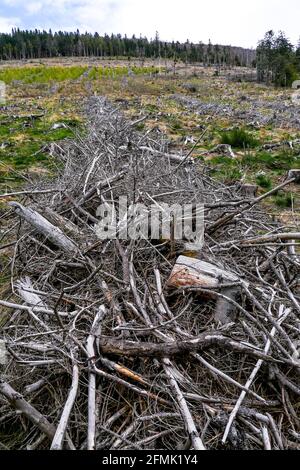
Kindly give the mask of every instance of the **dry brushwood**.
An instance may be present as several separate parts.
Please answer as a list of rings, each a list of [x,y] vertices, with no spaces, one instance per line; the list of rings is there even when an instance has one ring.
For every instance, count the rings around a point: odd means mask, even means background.
[[[0,217],[4,227],[0,248],[12,254],[5,271],[11,276],[11,293],[0,301],[1,308],[11,314],[0,332],[7,360],[0,363],[1,445],[14,449],[228,449],[299,449],[300,422],[299,417],[299,343],[300,324],[299,257],[297,253],[297,241],[300,237],[294,227],[285,228],[269,218],[260,205],[264,197],[255,197],[255,191],[244,198],[240,185],[225,186],[211,179],[205,167],[192,160],[190,155],[175,153],[165,137],[154,130],[143,134],[103,97],[94,97],[87,104],[88,125],[85,134],[53,148],[63,165],[58,166],[59,173],[56,182],[28,187],[8,198],[19,197]],[[179,204],[205,204],[205,235],[203,248],[197,252],[185,252],[189,240],[177,241],[171,234],[170,239],[153,240],[150,236],[140,239],[98,239],[95,226],[99,219],[98,207],[118,200],[122,196],[127,196],[129,205],[140,203],[146,207]],[[178,284],[170,282],[170,276],[178,264],[178,256],[188,261]],[[128,212],[128,225],[134,229],[138,213]],[[294,171],[281,187],[295,181],[298,176]],[[119,235],[124,228],[122,219],[118,224]]]

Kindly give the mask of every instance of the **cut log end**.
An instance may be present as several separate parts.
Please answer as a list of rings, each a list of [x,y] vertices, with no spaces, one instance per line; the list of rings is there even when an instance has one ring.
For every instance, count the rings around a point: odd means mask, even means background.
[[[300,169],[293,169],[288,172],[288,178],[289,180],[294,179],[295,179],[295,183],[300,184]]]
[[[227,299],[235,300],[239,292],[239,286],[232,286],[222,289],[222,294],[224,297],[217,296],[213,289],[218,290],[222,284],[234,284],[239,282],[239,278],[234,274],[219,268],[209,263],[196,259],[180,256],[177,261],[167,282],[168,288],[199,288],[198,294],[203,297],[209,298],[217,300],[215,314],[215,321],[222,324],[228,324],[235,320],[236,309],[231,301]],[[201,292],[201,289],[208,289],[208,292]],[[213,290],[210,293],[209,289]]]
[[[239,281],[238,277],[232,273],[219,268],[209,263],[196,259],[183,256],[180,256],[177,261],[167,282],[168,287],[178,288],[187,287],[195,287],[212,289],[216,287],[221,283],[234,283]]]

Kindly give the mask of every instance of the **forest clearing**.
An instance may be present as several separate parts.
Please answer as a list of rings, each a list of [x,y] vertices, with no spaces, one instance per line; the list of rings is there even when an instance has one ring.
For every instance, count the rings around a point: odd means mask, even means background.
[[[152,450],[257,449],[299,449],[299,327],[300,300],[299,285],[299,202],[300,108],[292,88],[278,88],[255,81],[256,73],[252,67],[217,67],[166,60],[57,58],[6,62],[0,68],[0,80],[6,84],[6,101],[0,108],[0,373],[0,446],[4,449]],[[126,194],[130,204],[142,203],[149,211],[151,205],[192,204],[203,207],[205,229],[203,246],[198,250],[190,249],[189,240],[163,239],[99,239],[96,230],[99,206],[116,200]],[[135,212],[127,221],[135,227]]]

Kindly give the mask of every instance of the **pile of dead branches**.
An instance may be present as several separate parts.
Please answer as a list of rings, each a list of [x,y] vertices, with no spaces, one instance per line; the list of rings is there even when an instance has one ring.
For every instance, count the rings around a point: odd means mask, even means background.
[[[0,307],[11,313],[1,330],[0,439],[3,448],[30,449],[292,449],[300,447],[299,411],[299,342],[300,323],[299,258],[295,247],[300,236],[293,227],[281,227],[264,213],[259,204],[266,195],[246,199],[241,185],[226,187],[210,178],[205,167],[192,161],[190,155],[176,154],[165,137],[154,130],[143,133],[135,131],[136,122],[130,122],[103,98],[93,98],[88,105],[89,122],[85,134],[50,149],[58,164],[59,177],[54,182],[29,188],[13,197],[4,196],[10,207],[0,215],[4,228],[0,248],[10,254],[4,270],[11,277],[11,292],[0,301]],[[170,204],[205,204],[205,239],[202,250],[190,252],[189,240],[161,239],[100,239],[95,228],[99,222],[98,206],[112,203],[126,195],[130,204],[157,205]],[[294,182],[297,175],[292,174],[282,186]]]

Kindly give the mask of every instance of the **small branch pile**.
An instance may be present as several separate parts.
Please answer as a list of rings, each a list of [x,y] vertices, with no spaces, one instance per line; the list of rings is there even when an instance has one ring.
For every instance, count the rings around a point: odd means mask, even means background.
[[[290,233],[268,217],[258,205],[264,197],[245,199],[240,185],[226,187],[210,178],[206,168],[192,161],[189,155],[173,154],[167,139],[155,130],[142,134],[134,130],[135,123],[129,122],[103,98],[94,97],[88,104],[89,123],[85,135],[51,149],[64,165],[57,180],[49,186],[33,187],[19,194],[18,202],[11,201],[9,210],[0,217],[11,227],[4,234],[7,239],[0,248],[12,247],[13,252],[7,268],[10,272],[12,293],[0,302],[12,314],[0,333],[6,351],[2,356],[0,389],[1,413],[0,421],[2,446],[21,449],[227,449],[292,449],[300,447],[299,410],[299,368],[300,296],[298,275],[300,263],[295,248],[299,233]],[[205,205],[205,240],[203,248],[197,253],[186,253],[186,244],[173,239],[156,241],[149,239],[127,240],[100,240],[95,230],[99,205],[115,202],[121,196],[127,196],[129,204],[159,205],[192,203]],[[296,180],[290,177],[281,187]]]

